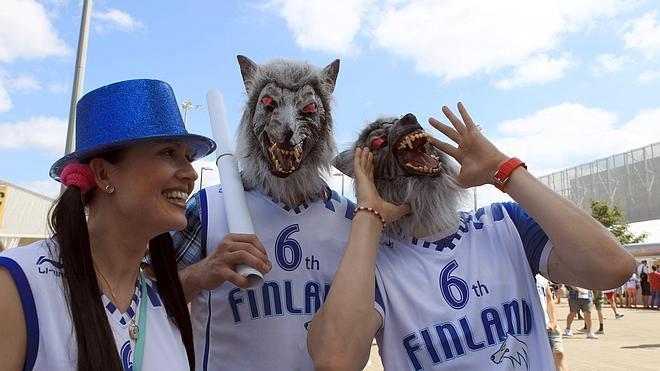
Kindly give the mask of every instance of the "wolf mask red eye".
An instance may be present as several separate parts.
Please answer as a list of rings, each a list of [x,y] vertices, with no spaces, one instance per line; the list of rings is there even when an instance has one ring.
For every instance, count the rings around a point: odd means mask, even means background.
[[[374,139],[371,144],[371,150],[376,150],[380,148],[386,144],[386,141],[382,138],[379,137],[379,138]]]
[[[316,103],[313,102],[308,104],[301,110],[305,113],[311,113],[315,112],[317,108]]]
[[[273,105],[273,101],[271,97],[265,96],[264,96],[261,101],[264,105],[268,106],[272,106]]]

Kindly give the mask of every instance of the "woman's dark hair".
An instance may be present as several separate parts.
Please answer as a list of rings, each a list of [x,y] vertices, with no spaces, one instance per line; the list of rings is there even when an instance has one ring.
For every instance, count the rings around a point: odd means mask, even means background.
[[[69,186],[57,201],[52,210],[50,225],[59,246],[59,259],[65,272],[63,283],[75,330],[78,353],[77,370],[88,370],[119,371],[123,369],[114,339],[100,295],[100,291],[92,259],[89,236],[84,206],[92,199],[93,191],[82,194],[76,186]],[[179,329],[187,353],[190,369],[194,371],[194,354],[191,321],[176,267],[175,256],[172,240],[169,233],[163,233],[149,241],[149,251],[159,293],[168,314],[173,318]],[[115,151],[101,157],[113,163],[120,161],[124,151]]]

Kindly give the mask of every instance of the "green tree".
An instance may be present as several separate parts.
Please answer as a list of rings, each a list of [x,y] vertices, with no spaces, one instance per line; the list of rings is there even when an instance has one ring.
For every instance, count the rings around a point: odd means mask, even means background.
[[[648,236],[648,233],[644,232],[638,235],[636,235],[631,231],[628,222],[625,220],[623,208],[619,206],[611,206],[607,201],[599,201],[591,200],[591,215],[613,233],[615,237],[617,237],[621,244],[640,243],[645,241]]]

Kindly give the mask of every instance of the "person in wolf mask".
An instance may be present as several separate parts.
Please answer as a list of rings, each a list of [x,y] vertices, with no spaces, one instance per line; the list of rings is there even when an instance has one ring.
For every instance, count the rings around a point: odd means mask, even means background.
[[[242,55],[238,59],[247,94],[247,101],[238,132],[238,158],[248,206],[257,236],[229,234],[221,185],[204,189],[192,198],[188,205],[188,228],[174,236],[180,263],[182,282],[188,298],[192,299],[192,316],[198,370],[313,370],[313,365],[306,348],[307,325],[327,294],[336,269],[346,246],[354,204],[330,190],[321,177],[324,172],[329,172],[335,149],[330,105],[339,67],[339,59],[322,69],[305,62],[278,59],[260,66]],[[266,273],[262,287],[248,289],[248,280],[235,272],[237,264],[246,264]]]
[[[459,102],[460,120],[446,106],[442,109],[454,128],[431,118],[430,123],[459,146],[455,147],[428,136],[411,113],[397,119],[380,119],[366,128],[355,143],[356,151],[344,151],[335,161],[336,168],[357,179],[358,211],[352,226],[349,245],[333,282],[332,290],[310,326],[308,346],[317,370],[344,370],[361,369],[368,359],[372,340],[376,337],[385,369],[393,370],[468,369],[508,369],[553,370],[554,366],[545,330],[544,319],[533,276],[538,272],[551,280],[597,289],[616,287],[626,280],[634,268],[634,260],[602,225],[571,203],[550,190],[528,173],[520,161],[501,152],[481,134],[463,106]],[[463,188],[494,183],[518,203],[495,203],[472,212],[458,212],[458,198]],[[354,156],[365,153],[360,148],[373,151],[373,184],[366,167],[355,165]],[[411,205],[412,213],[399,219],[394,205]],[[461,165],[459,171],[452,169],[448,155]]]

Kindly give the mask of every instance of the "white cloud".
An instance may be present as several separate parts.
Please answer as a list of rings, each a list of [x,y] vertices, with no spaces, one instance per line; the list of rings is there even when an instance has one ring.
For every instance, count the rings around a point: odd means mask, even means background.
[[[47,180],[31,181],[18,184],[20,186],[27,189],[42,195],[55,199],[59,197],[60,188],[60,183],[52,179]]]
[[[2,81],[2,76],[0,76],[0,112],[6,112],[10,110],[13,106],[13,104],[5,86],[3,79]]]
[[[362,26],[365,14],[369,11],[374,2],[373,0],[337,0],[333,1],[321,0],[273,0],[266,3],[265,8],[275,11],[286,20],[288,27],[293,31],[296,42],[301,48],[320,50],[331,53],[350,54],[356,53],[358,49],[355,38]]]
[[[531,169],[543,169],[545,173],[577,165],[576,161],[588,161],[660,141],[660,108],[644,110],[631,120],[617,127],[617,114],[598,108],[591,108],[575,103],[563,103],[536,112],[526,117],[502,122],[498,127],[501,137],[493,142],[505,153],[522,158],[526,161]],[[538,176],[545,174],[538,172],[533,173]]]
[[[588,27],[600,17],[613,15],[619,10],[615,1],[599,1],[593,0],[544,2],[520,0],[493,1],[487,2],[475,0],[453,0],[440,2],[429,0],[418,0],[407,3],[401,7],[392,7],[385,11],[373,33],[376,44],[404,58],[413,60],[418,70],[448,79],[452,79],[477,75],[482,73],[491,74],[503,68],[523,65],[535,56],[555,50],[560,46],[562,35]]]
[[[62,84],[52,83],[54,84],[49,84],[48,89],[50,91],[57,94],[64,93],[69,91],[69,87],[67,83],[60,83]]]
[[[540,84],[545,83],[559,79],[564,75],[565,70],[577,64],[569,53],[565,53],[557,58],[550,58],[546,55],[537,55],[530,58],[514,68],[512,76],[503,79],[496,82],[495,86],[500,89],[506,90],[532,84]]]
[[[17,77],[9,80],[9,83],[12,89],[24,92],[30,92],[37,91],[41,90],[41,84],[36,79],[31,76],[27,75],[21,75]]]
[[[63,153],[66,139],[67,121],[56,117],[38,116],[25,121],[13,123],[0,123],[0,130],[3,139],[0,143],[0,149],[34,148],[45,151],[51,154],[59,155]]]
[[[660,78],[660,70],[648,70],[643,72],[642,72],[638,78],[638,81],[643,83],[647,83],[652,82]]]
[[[67,56],[70,52],[64,41],[60,39],[46,14],[42,5],[33,0],[3,0],[0,15],[0,61],[10,63],[19,58],[31,59],[42,58],[50,56]]]
[[[563,70],[570,65],[566,56],[550,60],[546,55],[556,54],[564,36],[594,26],[599,20],[613,16],[630,5],[631,1],[601,0],[567,0],[551,1],[505,0],[493,1],[471,0],[380,0],[338,1],[270,0],[266,8],[273,10],[285,19],[299,46],[335,53],[351,53],[358,49],[356,36],[361,35],[372,40],[374,46],[382,48],[401,58],[411,60],[419,71],[450,80],[483,74],[494,74],[502,69],[514,68],[514,75],[501,82],[505,86],[516,86],[532,83],[542,83],[561,77]]]
[[[592,72],[593,73],[598,76],[607,73],[612,73],[620,71],[623,69],[624,64],[628,62],[628,58],[625,56],[619,56],[612,54],[602,54],[597,56],[596,60],[598,64],[591,68]]]
[[[640,51],[645,54],[648,58],[652,58],[660,53],[660,26],[657,22],[657,11],[653,10],[646,13],[642,16],[630,22],[628,30],[623,36],[625,43],[625,47],[628,49],[635,49]]]
[[[98,21],[94,26],[97,31],[103,32],[109,30],[131,31],[135,29],[143,26],[141,22],[135,19],[128,13],[118,9],[109,8],[108,10],[104,11],[93,12],[92,17]]]
[[[17,77],[13,77],[8,74],[5,69],[0,67],[0,112],[7,112],[13,108],[13,104],[10,96],[9,91],[31,92],[40,90],[41,86],[39,82],[31,76],[27,75],[21,75]]]

